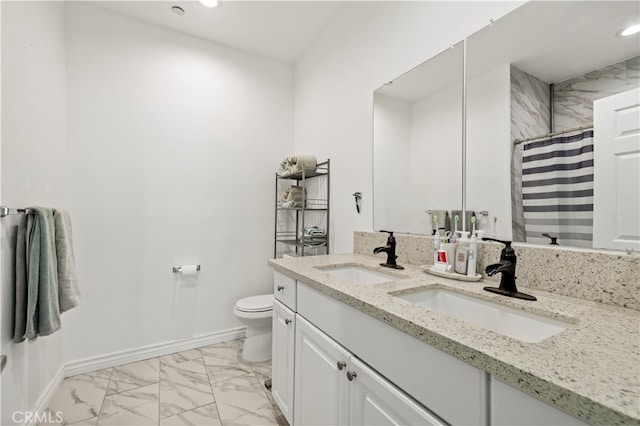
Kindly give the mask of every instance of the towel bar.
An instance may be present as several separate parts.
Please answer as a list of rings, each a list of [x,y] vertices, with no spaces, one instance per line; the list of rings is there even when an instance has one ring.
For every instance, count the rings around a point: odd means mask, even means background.
[[[5,206],[0,206],[0,217],[4,217],[8,215],[21,214],[28,214],[32,213],[32,209],[12,209]]]
[[[175,266],[172,268],[174,273],[178,273],[182,272],[182,266]],[[200,271],[201,268],[200,265],[196,265],[196,270],[199,271]]]

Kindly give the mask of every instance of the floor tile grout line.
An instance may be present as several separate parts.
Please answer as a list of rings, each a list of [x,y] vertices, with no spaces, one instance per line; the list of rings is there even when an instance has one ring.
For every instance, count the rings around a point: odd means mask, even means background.
[[[105,395],[103,396],[101,404],[96,417],[96,426],[98,425],[99,420],[102,413],[102,408],[103,410],[104,405],[111,382],[111,378],[112,378],[114,372],[114,368],[111,368],[111,370],[108,383],[107,384],[107,388],[105,391]]]
[[[216,399],[208,369],[206,367],[206,363],[204,359],[204,354],[200,347],[198,350],[199,350],[204,366],[205,364],[205,371],[207,375],[207,379],[209,383],[212,396],[214,400],[216,412],[218,416],[218,418],[220,425],[224,426],[221,414],[219,408],[218,403]]]

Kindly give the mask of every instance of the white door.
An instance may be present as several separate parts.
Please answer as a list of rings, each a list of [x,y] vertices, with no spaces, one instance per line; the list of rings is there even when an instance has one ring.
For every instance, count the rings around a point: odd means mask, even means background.
[[[348,423],[348,383],[346,376],[349,366],[350,353],[299,315],[296,315],[295,379],[294,390],[294,425],[344,425]]]
[[[640,88],[594,101],[594,214],[593,247],[625,250],[629,249],[640,250]]]
[[[351,360],[350,379],[350,424],[371,426],[386,425],[445,425],[442,422],[377,373],[353,356]]]
[[[289,424],[293,424],[293,409],[294,363],[295,313],[276,300],[274,300],[273,313],[272,369],[272,395]]]

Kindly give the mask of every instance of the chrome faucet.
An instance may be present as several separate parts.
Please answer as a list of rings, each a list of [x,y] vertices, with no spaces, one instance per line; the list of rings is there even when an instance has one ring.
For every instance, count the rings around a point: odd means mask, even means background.
[[[488,276],[492,276],[498,273],[502,273],[500,284],[498,288],[494,287],[484,287],[484,290],[506,296],[526,300],[537,301],[535,297],[518,291],[516,285],[516,268],[517,258],[514,250],[511,246],[511,242],[499,240],[491,238],[483,238],[483,241],[493,241],[501,243],[506,245],[501,251],[500,262],[485,267],[485,271]]]
[[[381,266],[401,270],[405,268],[396,263],[397,256],[395,252],[396,246],[396,241],[393,235],[393,231],[380,230],[380,232],[384,232],[389,234],[386,245],[380,247],[374,248],[373,253],[376,254],[383,252],[387,253],[387,261],[380,264]]]

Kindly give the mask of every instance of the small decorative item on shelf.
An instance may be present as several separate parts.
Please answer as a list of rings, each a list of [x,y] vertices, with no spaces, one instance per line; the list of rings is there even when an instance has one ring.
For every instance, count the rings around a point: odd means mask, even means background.
[[[304,229],[302,240],[303,244],[310,246],[321,246],[326,244],[326,235],[325,231],[321,229],[316,226],[306,227]]]
[[[315,171],[317,164],[317,160],[315,156],[311,155],[299,155],[297,156],[290,156],[283,160],[281,163],[277,173],[280,176],[287,176],[305,171],[305,173],[309,173]]]
[[[303,206],[305,195],[305,190],[303,187],[290,185],[280,196],[281,206],[287,208],[299,208]]]

